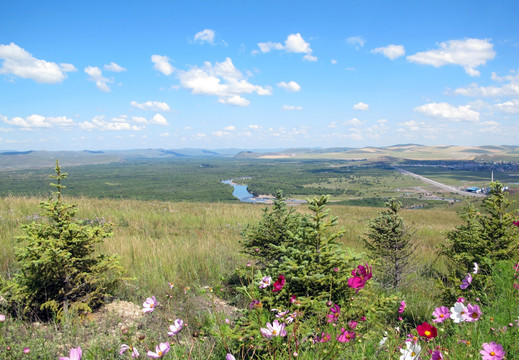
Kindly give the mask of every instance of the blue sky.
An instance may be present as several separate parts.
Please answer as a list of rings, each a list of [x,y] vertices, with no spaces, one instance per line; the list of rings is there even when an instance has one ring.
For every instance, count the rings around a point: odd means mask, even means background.
[[[92,150],[154,148],[238,148],[347,147],[382,146],[406,143],[430,145],[519,145],[519,2],[510,0],[488,1],[413,1],[175,1],[171,0],[135,1],[33,1],[19,0],[0,3],[0,150]]]

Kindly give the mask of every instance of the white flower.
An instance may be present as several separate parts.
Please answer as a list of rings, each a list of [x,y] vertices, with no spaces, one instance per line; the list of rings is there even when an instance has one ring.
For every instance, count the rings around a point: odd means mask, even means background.
[[[180,319],[176,319],[174,322],[174,324],[169,326],[170,331],[168,332],[168,336],[173,336],[180,332],[183,327],[184,322]]]
[[[474,263],[473,274],[477,274],[479,270],[479,267],[477,263],[475,261]]]
[[[282,337],[286,336],[287,333],[285,329],[285,324],[283,323],[279,324],[278,320],[274,320],[272,324],[268,323],[266,324],[266,328],[261,328],[260,331],[262,335],[269,339],[273,337],[281,336]]]
[[[454,306],[450,308],[450,313],[451,311],[450,317],[453,321],[455,323],[459,323],[464,321],[464,314],[467,313],[467,308],[461,302],[457,302]]]
[[[387,330],[386,332],[385,330],[384,335],[380,342],[379,341],[379,346],[380,346],[384,345],[387,340],[388,336]]]
[[[417,343],[413,344],[412,342],[406,342],[406,349],[400,349],[400,352],[403,354],[400,356],[400,360],[417,360],[419,357],[421,350],[421,346]]]
[[[270,276],[266,276],[260,281],[259,288],[263,289],[271,285],[272,279]]]

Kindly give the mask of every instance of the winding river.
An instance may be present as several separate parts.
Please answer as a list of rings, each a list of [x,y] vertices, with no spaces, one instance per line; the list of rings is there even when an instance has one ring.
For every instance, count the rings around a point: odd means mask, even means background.
[[[271,199],[267,198],[257,197],[248,191],[247,185],[242,185],[234,183],[232,179],[228,180],[222,180],[221,182],[225,184],[231,185],[234,189],[232,195],[239,199],[240,201],[250,203],[268,203],[272,201]]]

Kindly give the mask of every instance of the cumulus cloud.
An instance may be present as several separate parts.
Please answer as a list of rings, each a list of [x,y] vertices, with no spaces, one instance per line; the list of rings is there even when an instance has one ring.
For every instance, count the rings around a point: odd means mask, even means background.
[[[215,34],[214,30],[209,29],[205,29],[195,34],[194,39],[195,42],[199,42],[202,43],[206,42],[210,44],[214,44],[214,40]]]
[[[112,62],[109,64],[104,65],[104,69],[108,71],[115,72],[123,72],[128,70],[114,62]]]
[[[357,127],[358,127],[365,123],[364,122],[356,118],[354,118],[350,120],[344,122],[344,125],[347,125]]]
[[[280,43],[276,42],[268,42],[258,43],[258,45],[260,52],[265,53],[269,52],[272,50],[283,50],[290,53],[304,53],[303,59],[307,61],[318,61],[317,57],[312,55],[313,51],[311,48],[309,43],[304,40],[300,33],[288,35],[284,45]],[[257,53],[256,49],[253,53]]]
[[[89,76],[89,80],[93,81],[97,84],[96,85],[101,91],[108,92],[110,91],[110,86],[109,88],[108,83],[114,82],[113,81],[107,78],[103,77],[101,69],[98,67],[89,66],[84,69],[84,70]]]
[[[10,119],[6,117],[1,117],[4,122],[11,125],[17,126],[21,128],[27,129],[36,128],[49,128],[55,126],[65,127],[70,126],[74,123],[72,119],[65,117],[67,116],[51,117],[47,117],[40,115],[34,114],[24,118],[20,117],[14,117]]]
[[[96,130],[119,131],[127,130],[132,131],[139,131],[144,129],[144,126],[133,125],[128,122],[124,117],[113,118],[109,121],[104,120],[104,116],[95,116],[90,122],[88,121],[79,124],[81,129],[89,131]]]
[[[236,127],[232,125],[226,127],[222,130],[229,131],[235,131],[236,129]]]
[[[271,95],[271,89],[250,83],[239,70],[235,67],[230,58],[226,58],[222,63],[215,62],[214,65],[206,61],[202,67],[196,66],[186,71],[178,71],[178,77],[182,87],[191,90],[191,94],[217,96],[220,103],[238,106],[246,106],[251,103],[240,95],[255,93],[259,95]]]
[[[512,114],[519,113],[519,99],[512,99],[514,100],[503,102],[504,103],[499,103],[495,105],[494,106],[495,109],[501,112],[508,113]]]
[[[302,110],[302,106],[283,105],[282,108],[283,111],[287,111]]]
[[[426,116],[443,119],[455,121],[465,121],[478,122],[479,120],[480,113],[471,109],[471,105],[461,106],[456,107],[451,105],[447,103],[430,103],[415,108],[414,110],[421,113],[425,114]]]
[[[365,111],[369,109],[369,105],[365,103],[361,102],[359,102],[353,106],[353,109],[358,110]]]
[[[502,85],[493,85],[485,87],[480,87],[476,84],[471,84],[470,86],[463,88],[459,88],[454,91],[457,94],[466,96],[477,97],[487,97],[510,96],[519,96],[519,69],[516,71],[512,70],[509,75],[502,77],[498,76],[496,73],[492,73],[492,80],[504,84]]]
[[[59,64],[35,58],[32,54],[28,52],[14,43],[8,45],[0,45],[0,59],[4,60],[0,70],[0,74],[10,74],[18,77],[31,79],[39,83],[57,83],[62,82],[67,76],[65,72],[78,71],[72,64],[63,63]]]
[[[496,53],[493,49],[493,45],[489,40],[483,39],[467,39],[463,40],[452,40],[440,43],[438,49],[423,52],[419,52],[413,55],[407,56],[407,60],[421,64],[430,65],[436,67],[440,67],[448,64],[459,65],[463,67],[468,75],[473,76],[478,76],[481,74],[475,68],[486,63],[494,58]]]
[[[297,83],[293,81],[290,81],[287,83],[283,81],[277,84],[278,87],[283,88],[290,92],[297,92],[301,90],[301,86]]]
[[[169,57],[165,56],[157,55],[151,55],[151,60],[154,64],[154,69],[155,69],[160,72],[167,76],[171,75],[175,70],[175,68],[168,62],[170,61]]]
[[[358,36],[353,36],[355,37],[350,37],[346,39],[346,42],[349,44],[354,46],[358,49],[361,47],[363,47],[365,43],[365,41],[362,37]]]
[[[165,112],[170,111],[170,107],[167,103],[163,102],[153,101],[148,101],[143,103],[139,103],[135,101],[133,101],[129,104],[133,107],[143,110],[156,111],[160,111]]]
[[[392,60],[393,60],[401,56],[405,55],[405,51],[404,46],[400,45],[398,45],[390,44],[390,45],[383,47],[376,48],[370,51],[373,53],[380,53]]]
[[[151,124],[155,124],[165,126],[169,125],[168,121],[166,119],[163,115],[157,113],[150,121]]]

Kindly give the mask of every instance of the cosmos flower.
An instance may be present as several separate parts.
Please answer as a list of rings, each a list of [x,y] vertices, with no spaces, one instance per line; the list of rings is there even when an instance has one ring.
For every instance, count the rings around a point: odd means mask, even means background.
[[[340,306],[336,304],[334,304],[330,309],[330,314],[327,314],[327,323],[336,322],[340,314]]]
[[[343,327],[342,329],[341,327],[341,335],[340,333],[337,337],[337,341],[343,343],[347,343],[351,340],[355,338],[355,332],[353,331],[347,330]]]
[[[282,337],[286,336],[287,333],[285,329],[285,324],[283,323],[280,324],[278,320],[273,320],[272,324],[268,323],[266,324],[266,328],[261,328],[260,331],[262,335],[269,339],[273,337],[281,336]]]
[[[262,289],[263,289],[271,285],[272,279],[270,276],[266,276],[260,281],[259,288]]]
[[[285,276],[283,275],[279,275],[278,280],[273,284],[273,288],[272,291],[275,292],[279,291],[284,287],[285,283]]]
[[[473,274],[477,274],[479,271],[479,266],[477,262],[474,262],[473,265],[474,265],[473,270]]]
[[[431,325],[426,322],[422,323],[422,324],[417,326],[417,330],[419,335],[428,338],[426,339],[431,339],[436,337],[437,335],[437,328]]]
[[[177,334],[182,330],[184,322],[180,319],[176,319],[174,322],[174,324],[169,326],[169,329],[168,336],[173,336]]]
[[[58,360],[81,360],[82,353],[82,349],[79,347],[75,348],[70,349],[70,352],[69,357],[60,357],[60,359]],[[24,351],[25,353],[25,350]]]
[[[150,297],[146,299],[146,300],[143,304],[143,313],[146,313],[153,312],[158,303],[156,300],[155,296],[152,296],[150,299]]]
[[[349,287],[356,289],[356,292],[363,288],[367,280],[371,279],[372,275],[372,268],[367,263],[364,265],[358,265],[352,272],[353,277],[348,279],[348,283]]]
[[[404,311],[406,307],[406,305],[405,301],[401,301],[400,306],[398,312],[398,313],[402,314]]]
[[[482,360],[502,360],[504,357],[506,353],[501,345],[494,342],[489,342],[491,343],[484,343],[482,346],[483,350],[479,351],[482,356]]]
[[[443,306],[436,308],[432,315],[436,318],[432,321],[438,323],[443,322],[448,318],[449,318],[451,314],[448,308]]]
[[[163,342],[165,343],[160,343],[156,348],[155,352],[149,351],[147,352],[147,356],[153,358],[160,358],[162,357],[170,351],[170,344],[167,342]]]
[[[463,315],[467,313],[467,308],[461,302],[457,302],[454,306],[450,308],[450,313],[451,311],[450,317],[453,321],[455,323],[459,323],[463,321],[464,321],[464,319]]]
[[[472,281],[472,277],[470,273],[468,273],[466,277],[463,280],[461,285],[460,286],[461,289],[464,289],[468,288]]]
[[[127,350],[131,350],[132,356],[132,358],[136,358],[140,355],[136,347],[130,346],[126,344],[122,344],[119,351],[120,355],[124,354]]]
[[[421,347],[418,343],[414,343],[407,341],[406,344],[406,348],[404,349],[399,349],[402,354],[400,357],[400,360],[417,360],[419,357],[421,351]]]
[[[473,322],[479,320],[480,317],[482,313],[478,305],[473,305],[469,303],[466,308],[466,312],[462,315],[463,320],[467,322]]]

